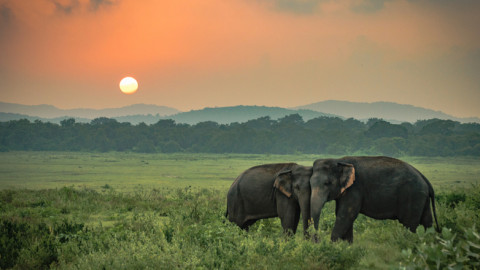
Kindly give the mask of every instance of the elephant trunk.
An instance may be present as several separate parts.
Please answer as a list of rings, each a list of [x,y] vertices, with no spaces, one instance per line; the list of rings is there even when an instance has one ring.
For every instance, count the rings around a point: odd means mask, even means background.
[[[315,230],[318,230],[319,224],[319,219],[324,205],[327,200],[327,196],[322,194],[322,193],[318,187],[314,188],[312,188],[311,203],[310,202],[311,212],[311,217],[313,218],[314,226]]]

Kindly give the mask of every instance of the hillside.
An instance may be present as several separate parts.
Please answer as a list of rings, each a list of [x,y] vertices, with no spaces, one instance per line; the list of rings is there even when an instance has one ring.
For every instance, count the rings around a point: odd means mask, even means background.
[[[73,117],[77,123],[90,123],[94,119],[99,117],[91,118],[86,118],[66,116],[61,117],[49,118],[44,118],[35,116],[31,116],[23,114],[8,113],[0,112],[0,122],[4,122],[14,120],[26,119],[32,122],[38,120],[44,122],[48,122],[53,123],[60,124],[62,120],[68,119]],[[116,120],[119,122],[128,122],[134,125],[141,123],[149,124],[153,124],[164,118],[158,115],[147,114],[149,115],[131,115],[112,117],[107,117]],[[167,118],[169,116],[163,116]]]
[[[222,124],[226,124],[236,122],[240,123],[266,116],[275,120],[291,114],[300,114],[304,121],[323,116],[334,116],[346,118],[353,118],[364,121],[370,118],[381,118],[393,123],[409,122],[413,123],[417,121],[434,118],[457,121],[463,123],[480,122],[480,118],[460,118],[437,111],[413,106],[387,102],[361,103],[329,100],[292,108],[256,106],[239,106],[207,108],[185,112],[181,112],[174,108],[163,106],[139,104],[118,108],[96,109],[77,109],[63,110],[50,105],[24,105],[0,102],[0,121],[27,119],[31,121],[38,120],[45,122],[60,123],[61,119],[74,118],[78,122],[88,122],[99,117],[106,117],[115,119],[120,122],[129,122],[134,125],[143,122],[147,124],[153,124],[162,119],[172,119],[179,123],[194,124],[206,121],[212,121]]]
[[[229,107],[207,108],[185,112],[180,112],[172,108],[170,112],[175,111],[179,113],[162,115],[157,112],[162,106],[139,104],[116,109],[105,109],[101,110],[85,109],[61,110],[49,105],[42,105],[30,106],[24,105],[12,106],[10,105],[6,107],[1,107],[0,111],[17,111],[17,112],[0,112],[0,121],[6,121],[23,119],[27,119],[31,121],[39,120],[45,122],[59,123],[66,118],[75,118],[76,122],[82,122],[87,123],[95,118],[104,117],[115,119],[119,122],[129,122],[132,124],[137,124],[143,122],[147,124],[153,124],[162,119],[174,119],[177,123],[194,124],[207,121],[213,121],[222,124],[226,124],[236,122],[242,123],[254,119],[267,116],[274,120],[292,114],[300,114],[305,121],[322,116],[336,116],[310,110],[295,110],[277,107],[251,106],[239,106]],[[16,113],[20,111],[23,113]]]
[[[108,117],[110,118],[133,115],[154,115],[165,116],[179,113],[178,110],[170,107],[144,104],[138,104],[117,108],[95,109],[86,109],[82,108],[76,109],[60,109],[51,105],[25,105],[0,102],[0,112],[14,114],[18,114],[45,119],[70,117],[77,118],[93,119],[100,117]]]
[[[236,122],[241,123],[246,122],[249,120],[256,119],[261,117],[268,116],[274,120],[293,114],[297,114],[301,115],[304,121],[323,116],[336,116],[334,115],[304,109],[296,110],[277,107],[253,106],[235,106],[231,107],[205,108],[201,110],[194,110],[187,112],[180,113],[163,118],[168,119],[172,119],[179,123],[194,124],[206,121],[213,121],[220,124],[224,124]]]
[[[415,122],[418,120],[422,120],[436,118],[441,119],[458,121],[463,123],[470,122],[480,122],[480,118],[475,117],[469,118],[460,118],[438,111],[414,106],[388,102],[382,102],[364,103],[343,101],[329,100],[296,107],[292,109],[306,109],[326,113],[338,115],[347,118],[352,117],[361,120],[366,120],[370,118],[382,118],[391,122]]]
[[[23,114],[11,113],[0,112],[0,122],[4,122],[14,120],[26,119],[30,121],[31,122],[38,120],[43,122],[47,122],[59,124],[61,121],[72,117],[65,116],[61,117],[49,118],[44,118],[36,116],[31,116]],[[85,123],[89,123],[92,119],[78,117],[74,117],[76,122]]]

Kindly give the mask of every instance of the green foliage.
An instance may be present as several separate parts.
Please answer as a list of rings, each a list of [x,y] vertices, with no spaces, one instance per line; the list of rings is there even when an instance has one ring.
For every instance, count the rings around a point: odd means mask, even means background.
[[[439,220],[442,230],[441,234],[437,234],[432,227],[429,230],[417,229],[418,240],[414,248],[408,248],[401,250],[404,257],[404,267],[408,269],[478,269],[480,266],[480,237],[479,232],[476,226],[480,221],[478,198],[480,197],[480,186],[477,185],[465,191],[457,190],[442,192],[437,196]]]
[[[388,122],[382,120],[378,120],[369,127],[365,134],[366,134],[367,137],[377,138],[390,137],[401,137],[406,138],[408,135],[407,127],[406,129],[404,126],[392,124]],[[372,122],[371,120],[369,124]]]
[[[43,151],[94,151],[98,152],[121,151],[128,151],[144,153],[249,153],[294,154],[299,153],[344,155],[350,153],[363,153],[396,156],[406,155],[425,156],[454,156],[463,155],[480,156],[480,124],[474,123],[463,124],[449,120],[432,119],[419,121],[414,124],[392,124],[380,119],[371,119],[366,123],[351,118],[346,120],[330,117],[318,117],[305,122],[299,114],[292,114],[276,120],[264,117],[242,123],[220,124],[211,121],[201,122],[195,125],[177,124],[172,120],[161,120],[153,125],[121,123],[116,120],[103,117],[92,120],[91,123],[77,123],[72,119],[62,120],[60,124],[44,123],[40,121],[31,122],[25,119],[0,123],[0,151],[28,150]]]
[[[452,233],[449,228],[443,228],[441,235],[436,234],[433,229],[429,229],[425,232],[418,230],[417,232],[419,236],[420,242],[414,249],[407,249],[402,251],[406,259],[409,263],[405,265],[407,269],[478,269],[480,266],[480,236],[478,231],[475,226],[463,230],[461,234]]]
[[[15,266],[22,269],[46,269],[53,263],[57,262],[58,258],[57,246],[58,245],[51,227],[48,227],[45,223],[33,224],[29,224],[24,221],[12,221],[8,219],[2,219],[0,226],[0,268],[5,269]]]
[[[436,199],[440,202],[445,204],[449,207],[451,208],[455,208],[460,202],[465,202],[466,198],[466,194],[464,192],[458,191],[452,191],[454,192],[445,193],[441,193],[436,195]]]
[[[463,233],[464,228],[469,228],[480,222],[480,217],[479,213],[480,205],[478,202],[480,195],[480,185],[474,185],[465,190],[454,189],[454,190],[438,192],[437,199],[438,208],[437,209],[437,213],[442,217],[439,221],[440,227],[445,227],[450,229],[454,233]]]

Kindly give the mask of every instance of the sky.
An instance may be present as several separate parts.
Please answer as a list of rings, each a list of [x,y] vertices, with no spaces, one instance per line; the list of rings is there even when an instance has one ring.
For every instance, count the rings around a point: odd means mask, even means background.
[[[49,104],[63,109],[80,108],[111,108],[140,103],[169,106],[184,111],[209,107],[248,105],[295,107],[325,100],[344,100],[358,102],[388,101],[434,109],[460,117],[480,117],[480,1],[474,0],[199,0],[0,0],[0,101],[30,105]],[[125,75],[137,78],[139,89],[135,94],[127,95],[120,91],[118,84]]]

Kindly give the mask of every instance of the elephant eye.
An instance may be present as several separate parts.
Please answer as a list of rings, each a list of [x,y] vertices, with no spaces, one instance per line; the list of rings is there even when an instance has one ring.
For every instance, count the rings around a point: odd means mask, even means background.
[[[328,180],[326,182],[325,180],[325,185],[331,185],[332,183],[332,181]]]

